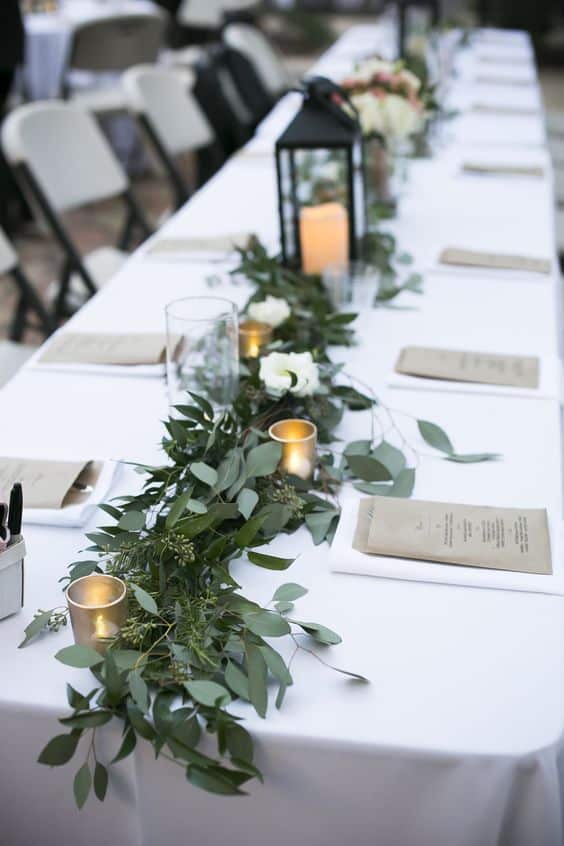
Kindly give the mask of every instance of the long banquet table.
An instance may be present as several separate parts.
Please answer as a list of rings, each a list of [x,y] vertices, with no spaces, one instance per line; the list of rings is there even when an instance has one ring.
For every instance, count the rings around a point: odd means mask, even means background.
[[[257,764],[265,772],[265,785],[254,784],[246,799],[216,798],[190,787],[177,769],[143,745],[113,772],[111,791],[103,807],[91,799],[80,813],[72,799],[73,765],[50,770],[35,763],[39,750],[57,730],[56,718],[66,712],[65,683],[89,690],[88,672],[68,669],[52,659],[55,652],[72,641],[66,628],[18,652],[23,628],[35,610],[61,604],[59,579],[84,545],[83,532],[98,525],[99,515],[83,530],[27,526],[26,601],[23,613],[0,623],[0,748],[1,842],[7,846],[114,843],[124,846],[214,846],[227,840],[236,846],[295,842],[307,846],[557,846],[563,842],[564,600],[557,589],[551,593],[483,589],[401,580],[356,577],[329,572],[327,547],[313,547],[305,531],[276,540],[274,552],[300,555],[289,573],[311,591],[300,603],[302,613],[336,628],[344,640],[332,653],[333,662],[369,676],[370,686],[356,686],[303,655],[292,665],[295,681],[280,712],[272,710],[263,722],[242,702],[236,708],[257,740]],[[437,253],[448,243],[555,257],[552,212],[552,182],[542,118],[462,114],[452,122],[450,142],[436,158],[415,162],[393,233],[425,272],[425,293],[401,295],[403,309],[364,310],[357,320],[359,347],[333,352],[389,406],[442,424],[461,452],[499,451],[502,460],[465,467],[423,456],[414,493],[418,498],[510,506],[547,507],[555,535],[562,520],[560,400],[388,388],[386,381],[399,347],[409,342],[554,356],[560,351],[560,277],[495,278],[485,272],[446,271],[435,266]],[[157,462],[167,399],[160,379],[43,371],[32,362],[0,394],[2,453],[57,458],[107,458]],[[268,150],[297,107],[295,94],[287,96],[260,128],[256,140],[235,158],[166,225],[165,236],[221,234],[249,229],[274,248],[277,242],[274,166]],[[219,277],[212,290],[243,304],[250,291],[245,283],[233,284],[219,263],[161,261],[140,248],[117,276],[68,324],[74,331],[163,331],[165,303],[182,296],[210,293],[209,275]],[[391,37],[386,24],[350,29],[314,69],[339,78],[358,56],[387,48]],[[525,157],[543,163],[547,175],[540,181],[460,176],[460,160],[480,154],[504,161]],[[459,73],[450,95],[456,103],[470,102],[479,53],[488,39],[480,33],[457,60]],[[239,561],[234,571],[249,595],[266,602],[283,579]],[[347,414],[339,433],[344,439],[364,436],[365,414]],[[527,36],[512,32],[494,50],[530,54]],[[139,478],[124,466],[116,478],[112,496],[138,489]],[[526,88],[499,86],[498,99],[524,98]],[[120,728],[109,726],[101,742],[114,749]],[[536,81],[527,95],[541,105]],[[495,102],[495,86],[483,90]]]

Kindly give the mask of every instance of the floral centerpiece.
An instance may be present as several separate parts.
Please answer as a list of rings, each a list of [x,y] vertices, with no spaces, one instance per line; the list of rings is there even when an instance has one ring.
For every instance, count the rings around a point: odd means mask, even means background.
[[[409,142],[422,133],[429,115],[435,107],[432,92],[417,74],[408,68],[403,61],[391,62],[378,58],[364,60],[341,84],[358,113],[365,140],[365,155],[367,170],[367,191],[372,195],[372,204],[384,205],[392,212],[395,208],[398,185],[393,183],[391,177],[400,177],[400,165],[403,157],[407,154]]]

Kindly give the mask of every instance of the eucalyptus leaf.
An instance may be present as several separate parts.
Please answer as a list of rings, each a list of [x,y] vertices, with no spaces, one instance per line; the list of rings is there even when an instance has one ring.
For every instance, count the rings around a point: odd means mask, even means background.
[[[224,676],[225,682],[230,689],[238,696],[248,701],[250,699],[248,678],[240,666],[232,661],[228,661],[225,669]]]
[[[100,654],[91,647],[80,645],[71,645],[60,650],[56,653],[55,658],[65,665],[77,668],[89,668],[102,663],[104,659]]]
[[[139,532],[144,528],[146,520],[145,514],[135,511],[127,511],[120,519],[118,525],[120,529],[129,532]]]
[[[241,549],[251,544],[260,530],[268,515],[266,514],[259,514],[247,521],[236,533],[234,537],[235,542]]]
[[[372,456],[382,463],[386,468],[394,479],[403,471],[406,466],[406,458],[403,452],[387,442],[383,440],[376,449],[371,452]]]
[[[307,589],[296,583],[286,583],[277,588],[273,596],[273,601],[287,601],[292,602],[304,596],[308,593]]]
[[[348,455],[347,459],[349,467],[353,474],[358,478],[368,482],[389,481],[393,476],[384,464],[372,456],[358,455]]]
[[[314,623],[292,620],[291,622],[299,626],[308,634],[318,642],[327,645],[335,645],[341,643],[342,639],[339,635],[330,629],[322,625]]]
[[[428,445],[440,451],[449,455],[454,454],[454,449],[450,440],[442,428],[431,422],[418,419],[417,423],[419,431],[422,437]]]
[[[133,729],[128,728],[124,736],[118,752],[111,762],[113,764],[125,759],[134,751],[136,744],[136,735]]]
[[[169,529],[173,528],[185,512],[192,495],[192,488],[189,488],[174,500],[166,519],[166,527]]]
[[[136,600],[141,607],[148,613],[152,615],[158,615],[158,607],[154,599],[143,588],[130,581],[129,586],[133,592]]]
[[[245,644],[245,651],[249,684],[249,698],[259,716],[265,719],[267,711],[268,703],[267,678],[267,665],[264,657],[259,647],[251,643]]]
[[[243,488],[240,492],[237,498],[237,504],[240,512],[248,521],[259,499],[258,494],[254,490],[247,488]]]
[[[50,766],[60,766],[66,764],[73,756],[76,750],[80,736],[79,734],[64,734],[52,738],[39,755],[38,762]]]
[[[277,470],[282,454],[282,448],[280,444],[275,442],[268,442],[252,449],[247,456],[246,463],[246,468],[247,478],[261,477],[271,475]]]
[[[75,776],[73,786],[75,801],[78,808],[82,809],[87,799],[91,789],[92,783],[92,778],[88,764],[86,761],[78,771]]]
[[[283,558],[252,551],[248,551],[247,556],[250,562],[265,569],[281,571],[281,570],[285,570],[294,563],[295,559],[291,558]]]
[[[257,612],[252,612],[244,616],[245,623],[249,630],[262,637],[280,637],[290,633],[291,629],[287,621],[278,614],[274,612],[261,610]]]
[[[412,494],[415,482],[415,468],[404,468],[396,478],[390,492],[390,496],[400,498],[409,498]]]
[[[128,680],[129,689],[134,702],[142,713],[146,713],[149,709],[150,701],[149,691],[146,683],[139,672],[134,670],[129,673]]]
[[[277,679],[286,686],[290,686],[294,683],[291,674],[281,655],[269,645],[265,644],[259,647],[267,665],[268,669],[272,674]]]
[[[447,457],[447,460],[457,463],[465,464],[478,463],[489,461],[494,461],[500,458],[500,454],[490,453],[479,453],[475,454],[468,454],[464,455],[452,454]]]
[[[24,640],[20,643],[18,648],[23,648],[25,647],[46,628],[53,613],[53,609],[38,614],[28,625],[24,631],[25,635]]]
[[[187,779],[194,785],[208,792],[221,795],[245,795],[242,791],[219,770],[204,769],[196,765],[192,764],[187,768]]]
[[[226,743],[228,751],[232,758],[249,763],[253,761],[253,742],[249,733],[241,726],[237,724],[233,724],[227,728],[226,735]]]
[[[108,784],[108,773],[107,768],[98,761],[96,761],[93,781],[95,794],[99,801],[104,801],[106,795]]]
[[[188,692],[193,698],[196,701],[203,705],[211,707],[223,707],[231,701],[230,695],[226,688],[216,682],[205,680],[186,681],[185,686]]]
[[[197,478],[197,479],[211,487],[215,487],[218,481],[218,474],[216,470],[204,462],[195,462],[190,465],[190,473]]]
[[[338,520],[339,516],[339,511],[335,510],[325,510],[306,514],[305,519],[306,524],[311,533],[314,544],[318,545],[324,541],[334,522]]]

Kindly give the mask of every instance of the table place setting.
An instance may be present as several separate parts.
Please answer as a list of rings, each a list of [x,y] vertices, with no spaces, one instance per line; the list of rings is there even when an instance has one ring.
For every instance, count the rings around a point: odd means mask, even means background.
[[[102,333],[93,331],[75,332],[60,329],[48,343],[46,347],[33,361],[32,366],[41,369],[58,370],[89,373],[94,375],[123,376],[162,377],[165,373],[167,342],[166,333]]]
[[[207,235],[176,237],[157,237],[151,240],[148,247],[143,252],[144,258],[157,260],[161,262],[180,262],[184,263],[188,261],[203,262],[228,262],[236,256],[237,250],[247,248],[256,236],[250,232],[241,232],[222,235]]]
[[[535,508],[498,507],[383,497],[362,498],[349,492],[343,499],[341,517],[329,555],[329,566],[332,572],[367,576],[495,589],[564,595],[564,567],[560,559],[562,524],[545,509]]]
[[[393,388],[494,394],[530,398],[560,400],[562,395],[562,363],[558,357],[512,355],[508,354],[417,346],[405,346],[399,352],[393,371],[387,378],[387,384]]]
[[[24,524],[29,524],[80,528],[86,524],[99,504],[108,494],[114,481],[118,464],[111,460],[93,460],[77,461],[57,460],[22,457],[0,457],[0,491],[7,491],[16,483],[20,484],[25,492]]]
[[[492,162],[488,163],[468,160],[463,162],[461,166],[461,172],[466,175],[489,177],[544,178],[545,174],[545,170],[541,166],[524,164],[520,165],[516,164],[504,164]]]
[[[536,117],[541,118],[542,114],[540,110],[534,107],[521,107],[479,102],[474,102],[471,107],[471,111],[478,114],[492,115],[500,117],[508,116],[519,117]]]
[[[495,272],[495,276],[511,278],[528,278],[532,276],[545,277],[551,275],[553,264],[549,259],[518,254],[500,253],[478,250],[474,250],[456,246],[448,246],[441,250],[438,259],[438,266],[454,268],[458,271],[470,270],[475,271],[479,269],[489,273]]]

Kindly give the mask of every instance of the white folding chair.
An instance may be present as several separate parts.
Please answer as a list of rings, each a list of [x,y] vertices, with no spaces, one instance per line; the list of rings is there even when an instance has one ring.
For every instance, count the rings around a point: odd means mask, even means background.
[[[84,297],[91,295],[117,271],[126,257],[124,252],[137,226],[145,236],[151,234],[151,229],[130,189],[127,177],[94,118],[90,113],[76,105],[59,101],[47,101],[20,106],[7,117],[2,127],[2,144],[4,153],[37,215],[44,219],[65,254],[63,272],[56,296],[55,317],[61,317],[68,313],[68,295],[80,290]],[[123,200],[127,209],[127,217],[119,249],[109,246],[96,249],[83,259],[60,217],[64,213],[103,200],[117,197]]]
[[[97,114],[107,113],[126,110],[121,87],[114,77],[129,67],[146,62],[155,62],[163,45],[166,17],[162,10],[155,8],[155,10],[131,14],[110,15],[93,19],[76,25],[72,31],[67,63],[63,74],[62,92],[65,99],[73,99]],[[111,82],[100,87],[92,87],[92,74],[96,81],[103,80]]]
[[[223,22],[223,4],[222,0],[181,0],[180,4],[176,13],[176,21],[181,26],[192,28],[199,28],[209,30],[220,29]]]
[[[27,276],[22,269],[17,255],[2,229],[0,229],[0,276],[9,276],[15,285],[18,292],[18,298],[9,332],[11,341],[20,341],[26,328],[33,328],[47,336],[54,330],[55,325],[41,299]],[[34,315],[37,322],[28,322],[30,313]]]
[[[290,88],[290,81],[282,61],[264,34],[257,28],[251,25],[243,23],[231,23],[226,26],[223,32],[223,39],[227,45],[241,52],[251,63],[264,87],[271,97],[276,100]]]
[[[198,153],[213,148],[215,137],[212,127],[191,91],[194,81],[194,73],[188,69],[166,68],[146,65],[129,69],[122,77],[122,84],[128,108],[137,119],[169,179],[174,192],[177,207],[181,206],[191,194],[175,159],[179,154]]]

